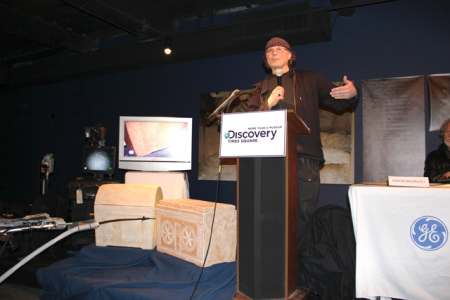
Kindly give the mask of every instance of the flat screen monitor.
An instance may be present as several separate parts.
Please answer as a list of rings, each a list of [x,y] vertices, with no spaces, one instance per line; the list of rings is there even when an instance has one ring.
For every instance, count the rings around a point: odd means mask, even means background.
[[[191,170],[192,150],[192,118],[166,117],[142,117],[120,116],[119,141],[119,169],[146,171],[178,171]]]
[[[114,174],[116,153],[116,147],[104,146],[84,146],[83,154],[82,173],[88,175],[92,174],[95,179],[103,179],[103,175],[107,175],[111,176]]]

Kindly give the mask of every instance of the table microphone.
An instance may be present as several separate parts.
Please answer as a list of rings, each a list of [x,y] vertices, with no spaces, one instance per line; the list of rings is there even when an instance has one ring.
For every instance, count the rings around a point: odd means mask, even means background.
[[[212,119],[215,116],[223,111],[233,99],[237,97],[239,92],[240,92],[239,89],[237,89],[233,91],[229,98],[224,101],[207,119],[208,120]]]

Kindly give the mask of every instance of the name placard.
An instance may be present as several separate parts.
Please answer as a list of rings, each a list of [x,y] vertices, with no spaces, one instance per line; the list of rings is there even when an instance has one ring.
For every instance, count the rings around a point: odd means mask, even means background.
[[[412,177],[392,176],[388,176],[388,185],[391,186],[396,186],[417,187],[429,187],[429,178],[427,177]]]
[[[275,110],[273,111],[250,112],[244,113],[230,113],[222,115],[222,119],[220,141],[220,157],[284,157],[286,154],[285,144],[286,146],[286,122],[287,110]]]

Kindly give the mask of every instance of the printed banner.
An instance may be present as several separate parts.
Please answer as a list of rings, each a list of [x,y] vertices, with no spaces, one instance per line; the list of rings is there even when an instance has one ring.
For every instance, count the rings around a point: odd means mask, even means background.
[[[429,87],[430,107],[430,122],[429,131],[435,131],[439,130],[441,125],[446,119],[450,118],[450,74],[443,74],[439,75],[431,75],[427,76],[428,80]]]
[[[281,157],[285,156],[286,132],[286,120],[287,110],[275,110],[271,111],[249,112],[245,114],[234,113],[222,115],[222,121],[220,141],[220,157]]]
[[[424,129],[425,125],[424,102],[424,76],[419,76],[409,77],[368,80],[363,80],[363,182],[377,182],[388,176],[412,176],[419,177],[423,176],[425,156],[425,134]]]

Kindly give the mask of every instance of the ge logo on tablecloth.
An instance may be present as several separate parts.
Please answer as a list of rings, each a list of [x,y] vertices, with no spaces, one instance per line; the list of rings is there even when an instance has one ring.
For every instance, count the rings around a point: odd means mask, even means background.
[[[439,219],[435,217],[429,216],[424,216],[415,220],[411,227],[410,234],[411,232],[411,238],[415,245],[420,248],[427,251],[432,251],[437,250],[441,248],[446,244],[448,237],[448,230],[445,224]]]

